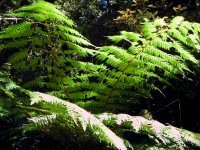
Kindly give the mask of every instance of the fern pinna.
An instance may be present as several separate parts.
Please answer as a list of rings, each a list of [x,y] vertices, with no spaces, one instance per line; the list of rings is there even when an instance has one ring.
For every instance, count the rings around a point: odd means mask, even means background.
[[[52,4],[41,1],[30,6],[23,7],[8,15],[13,17],[21,18],[18,23],[7,28],[0,32],[0,39],[5,41],[0,48],[3,50],[13,48],[18,50],[9,59],[12,68],[19,70],[25,74],[22,78],[25,87],[40,86],[42,90],[48,92],[51,88],[50,94],[73,101],[80,106],[90,110],[99,112],[96,107],[109,110],[115,110],[117,104],[119,109],[126,109],[128,104],[136,102],[139,97],[151,97],[150,91],[153,89],[159,90],[154,83],[158,80],[159,81],[169,85],[168,78],[175,78],[177,74],[183,74],[184,71],[189,71],[186,62],[190,61],[197,64],[198,62],[191,53],[199,50],[199,24],[187,22],[181,17],[176,17],[170,22],[161,19],[157,19],[153,22],[146,20],[141,24],[141,33],[137,33],[122,31],[120,35],[108,37],[116,44],[108,46],[104,46],[93,51],[94,46],[89,42],[79,33],[74,29],[73,22],[68,18]],[[97,64],[89,60],[98,58]]]

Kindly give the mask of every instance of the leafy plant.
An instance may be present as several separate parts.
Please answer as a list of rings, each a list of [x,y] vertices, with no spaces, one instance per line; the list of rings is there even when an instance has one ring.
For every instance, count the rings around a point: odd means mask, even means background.
[[[165,22],[164,19],[158,19],[153,22],[145,21],[141,27],[141,34],[123,31],[122,30],[121,35],[117,36],[110,36],[109,38],[116,43],[120,43],[117,45],[105,46],[99,49],[100,52],[97,52],[97,58],[107,64],[111,68],[115,68],[112,70],[108,70],[102,77],[107,86],[112,87],[106,100],[106,104],[112,96],[117,96],[112,99],[121,99],[118,94],[123,97],[128,95],[137,99],[137,96],[150,97],[150,89],[155,89],[159,90],[154,83],[157,79],[165,84],[170,85],[170,84],[167,80],[170,78],[176,78],[175,74],[180,74],[185,75],[185,71],[190,71],[187,67],[187,61],[190,61],[198,65],[198,60],[195,59],[191,52],[199,51],[199,39],[198,34],[200,25],[196,23],[191,23],[184,21],[182,17],[176,17],[169,23]]]
[[[92,47],[93,45],[79,33],[73,29],[73,22],[68,18],[52,4],[42,1],[29,6],[23,7],[6,16],[20,17],[19,23],[9,27],[0,32],[0,39],[5,41],[1,46],[1,50],[13,48],[18,49],[9,59],[12,69],[21,70],[23,87],[32,87],[37,85],[44,91],[51,91],[50,94],[73,101],[80,106],[89,110],[99,112],[96,108],[114,110],[118,102],[119,104],[118,108],[125,109],[128,104],[136,102],[139,97],[151,97],[150,91],[153,89],[159,90],[154,83],[158,80],[163,83],[169,85],[168,78],[176,78],[175,74],[180,74],[184,75],[184,72],[190,71],[187,67],[186,61],[190,61],[197,64],[198,62],[191,53],[199,50],[199,24],[187,22],[181,17],[176,17],[170,22],[161,19],[157,19],[153,22],[145,20],[141,26],[141,33],[135,33],[122,31],[120,36],[110,36],[109,38],[119,45],[104,46],[96,50],[85,48],[86,46]],[[91,61],[90,57],[97,58],[100,62],[95,64]],[[23,74],[28,72],[28,77],[35,80],[30,81]]]
[[[1,50],[7,48],[18,48],[17,52],[10,56],[9,61],[13,69],[19,70],[23,73],[30,71],[33,73],[32,80],[36,76],[34,80],[27,82],[31,79],[23,79],[27,81],[23,81],[25,87],[33,86],[38,83],[40,87],[59,89],[57,90],[64,88],[65,93],[70,100],[70,98],[65,87],[66,86],[74,83],[73,79],[75,80],[79,80],[83,78],[81,75],[77,78],[81,71],[86,73],[88,70],[92,70],[94,71],[100,68],[95,65],[78,61],[82,57],[93,54],[93,50],[81,47],[83,45],[92,46],[83,36],[73,29],[73,22],[65,16],[63,13],[56,9],[54,5],[43,1],[41,1],[33,5],[21,8],[8,15],[9,16],[21,17],[19,24],[17,24],[7,28],[1,32],[0,39],[6,39],[6,43],[1,45]],[[93,69],[85,69],[90,66]],[[49,76],[46,74],[52,74]]]
[[[1,107],[0,111],[2,115],[0,119],[1,128],[0,137],[3,137],[0,142],[3,149],[14,149],[18,148],[25,149],[43,149],[43,142],[49,142],[45,147],[50,145],[49,149],[83,149],[81,148],[90,149],[118,149],[123,150],[136,148],[137,149],[177,149],[177,150],[193,148],[200,148],[200,135],[181,129],[176,128],[170,125],[166,126],[154,120],[148,120],[140,116],[132,116],[125,114],[102,113],[94,115],[88,112],[74,104],[44,93],[38,92],[32,92],[18,87],[13,93],[16,94],[14,98],[6,96],[1,96],[0,101]],[[2,139],[5,143],[1,144]],[[5,83],[1,83],[1,85],[7,84]],[[1,111],[6,110],[7,112]]]
[[[0,136],[4,135],[6,137],[11,135],[12,139],[7,139],[13,141],[12,146],[13,150],[18,147],[20,142],[26,141],[30,137],[32,132],[39,132],[41,135],[48,136],[55,140],[55,141],[59,139],[62,146],[66,148],[72,146],[76,147],[77,146],[84,145],[84,142],[89,142],[89,140],[95,142],[101,142],[102,144],[98,144],[98,146],[106,147],[107,146],[111,148],[111,149],[115,148],[124,150],[126,147],[122,139],[117,136],[109,129],[90,113],[79,107],[74,104],[65,101],[53,96],[38,92],[33,92],[25,90],[21,88],[16,88],[15,97],[8,95],[9,97],[1,95],[0,101],[1,127],[1,132]],[[2,86],[10,84],[11,80],[10,80],[0,84]],[[7,125],[13,126],[10,128],[2,130]],[[8,89],[11,92],[10,89],[6,86],[7,90],[2,91],[6,94]],[[17,141],[11,140],[15,138],[19,140],[17,145]],[[19,87],[13,82],[11,83],[16,86],[14,87]],[[20,131],[22,135],[16,134]],[[38,140],[39,144],[41,139]],[[4,79],[1,76],[0,79]]]
[[[40,133],[39,138],[32,143],[33,145],[38,142],[42,143],[42,137],[58,142],[61,147],[79,149],[85,143],[92,141],[92,148],[101,149],[118,149],[137,148],[137,145],[143,149],[153,148],[180,149],[189,148],[191,143],[195,147],[200,147],[199,140],[199,135],[169,126],[165,126],[154,120],[147,120],[142,117],[133,117],[126,114],[116,115],[112,113],[102,113],[95,116],[85,110],[97,113],[108,111],[118,111],[122,109],[126,110],[128,105],[136,103],[140,97],[151,98],[151,89],[160,90],[155,83],[158,81],[170,86],[168,79],[173,78],[179,79],[178,73],[183,76],[190,71],[187,65],[187,61],[198,65],[198,61],[191,53],[198,52],[200,48],[199,41],[200,24],[196,23],[192,23],[184,21],[183,17],[176,17],[170,21],[164,19],[157,19],[152,22],[146,19],[141,25],[141,32],[137,33],[122,31],[120,35],[109,36],[109,38],[114,44],[98,48],[94,46],[78,32],[74,28],[73,21],[68,18],[52,4],[42,1],[32,5],[23,7],[6,16],[9,17],[16,17],[17,23],[4,29],[0,33],[0,39],[2,43],[0,46],[0,51],[12,50],[8,60],[11,69],[7,67],[9,76],[16,79],[15,73],[19,73],[17,82],[22,85],[17,86],[8,76],[1,72],[0,77],[0,88],[1,92],[0,111],[2,117],[8,118],[14,116],[11,122],[17,122],[18,126],[14,126],[12,131],[14,130],[21,134],[15,134],[12,139],[18,138],[19,144],[27,139],[31,139],[32,133]],[[137,135],[147,135],[149,141],[145,142],[145,138],[137,144],[128,139],[123,136],[125,129]],[[41,92],[32,92],[23,88],[35,89]]]

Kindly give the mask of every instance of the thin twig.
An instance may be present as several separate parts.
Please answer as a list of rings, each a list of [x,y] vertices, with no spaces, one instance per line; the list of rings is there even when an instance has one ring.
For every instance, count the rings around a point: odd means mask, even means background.
[[[167,105],[158,110],[154,112],[153,113],[153,114],[157,113],[162,110],[174,103],[180,99],[177,99]]]
[[[17,22],[19,20],[24,20],[24,18],[10,17],[5,17],[7,18],[3,17],[0,17],[0,22],[2,20],[15,21]],[[27,19],[26,17],[26,20],[28,20],[32,22],[35,20],[31,19]]]
[[[182,127],[182,118],[181,109],[180,98],[179,100],[179,109],[180,121],[181,129]]]

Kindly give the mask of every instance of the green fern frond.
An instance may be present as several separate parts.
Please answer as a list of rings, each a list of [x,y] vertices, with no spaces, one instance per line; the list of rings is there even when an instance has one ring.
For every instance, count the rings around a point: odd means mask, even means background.
[[[168,30],[168,34],[172,37],[181,42],[187,45],[188,46],[194,46],[192,45],[187,41],[187,37],[182,35],[177,29],[171,29],[173,30]]]
[[[173,29],[174,28],[180,27],[179,26],[184,19],[182,16],[178,16],[173,19],[171,21],[169,25],[169,27]]]
[[[143,34],[142,35],[148,40],[153,38],[156,37],[155,31],[156,33],[157,29],[156,28],[149,20],[145,19],[144,18],[144,22],[142,26],[141,30]]]
[[[108,55],[114,54],[116,58],[118,58],[124,61],[124,62],[128,62],[132,57],[132,55],[127,53],[126,54],[126,50],[122,48],[120,48],[116,46],[105,46],[101,48],[100,51],[104,51],[108,53]]]
[[[9,42],[8,42],[2,46],[2,50],[4,48],[15,48],[18,47],[16,48],[25,47],[26,46],[29,41],[30,43],[30,39],[20,39],[20,40]]]
[[[69,26],[73,26],[73,21],[67,18],[62,12],[55,8],[55,5],[52,4],[44,1],[40,1],[38,2],[33,4],[29,6],[25,6],[20,8],[16,10],[12,13],[7,15],[8,16],[15,16],[24,18],[32,18],[32,17],[36,20],[40,22],[42,22],[49,19],[57,19],[64,22],[65,23]],[[16,16],[19,15],[21,16]]]
[[[87,63],[77,60],[90,55],[94,55],[94,50],[82,47],[83,46],[94,46],[76,30],[75,30],[73,25],[73,21],[67,18],[61,11],[57,10],[54,5],[43,1],[27,6],[18,9],[7,16],[20,17],[27,21],[8,27],[0,33],[0,38],[5,39],[9,38],[14,39],[14,42],[8,41],[1,45],[1,49],[20,48],[20,50],[11,55],[9,59],[12,68],[27,71],[40,72],[40,74],[34,76],[38,79],[28,82],[23,86],[28,87],[34,86],[34,82],[35,81],[35,86],[38,85],[41,87],[49,87],[53,88],[55,84],[59,85],[58,88],[55,85],[55,89],[60,89],[60,83],[64,81],[67,84],[72,80],[67,81],[65,77],[67,72],[73,71],[76,67],[78,72],[84,70],[84,71],[92,69],[92,71],[101,69],[103,65],[95,65],[91,63]],[[60,75],[59,79],[55,78],[52,80],[51,76],[53,73],[55,76]],[[46,72],[51,73],[51,75],[42,79]],[[50,81],[50,83],[44,82],[44,80]],[[69,76],[74,76],[71,72]],[[77,76],[77,80],[79,79]]]
[[[112,71],[106,71],[105,73],[108,78],[104,77],[105,82],[107,87],[112,87],[109,95],[105,101],[105,105],[109,100],[112,96],[113,92],[117,89],[137,89],[138,85],[139,85],[138,93],[142,88],[147,87],[150,89],[159,89],[154,86],[148,84],[149,79],[159,80],[159,81],[169,85],[171,84],[163,78],[175,78],[175,74],[179,74],[183,73],[179,70],[190,71],[186,65],[186,59],[196,64],[199,62],[191,53],[195,50],[200,46],[199,37],[195,36],[191,33],[191,37],[188,37],[189,29],[185,26],[193,23],[185,22],[182,17],[175,17],[170,23],[166,23],[163,19],[156,19],[153,23],[147,20],[141,25],[142,31],[140,35],[129,32],[124,31],[118,36],[111,36],[108,38],[117,43],[125,40],[130,45],[127,50],[122,47],[116,46],[104,46],[98,50],[101,52],[96,52],[96,58],[106,63],[110,67]],[[140,82],[134,79],[132,76],[136,77],[140,77]],[[128,79],[133,79],[128,82],[122,81],[127,78]],[[155,71],[159,69],[161,73],[158,75]],[[195,31],[191,27],[192,32],[198,32],[200,31]],[[192,49],[192,51],[188,51]]]
[[[122,31],[121,34],[124,38],[130,40],[132,42],[137,42],[141,39],[141,35],[137,33],[130,32]]]
[[[198,50],[199,46],[199,25],[185,21],[182,17],[176,17],[169,23],[162,19],[157,19],[152,22],[146,19],[141,25],[141,33],[135,33],[123,31],[118,35],[108,37],[116,44],[104,46],[97,50],[92,50],[93,45],[77,31],[74,28],[73,21],[68,18],[52,4],[43,1],[19,9],[8,15],[21,18],[22,22],[7,28],[0,33],[0,39],[5,40],[1,46],[1,50],[12,48],[19,48],[9,59],[12,68],[31,72],[32,76],[27,79],[24,77],[26,82],[24,85],[25,88],[38,86],[42,89],[53,90],[52,94],[59,96],[66,99],[68,94],[68,99],[74,102],[85,102],[92,100],[108,103],[113,100],[120,101],[120,99],[135,99],[131,102],[138,101],[134,98],[151,96],[150,93],[151,89],[158,89],[153,83],[157,80],[165,84],[170,85],[168,78],[175,78],[177,74],[180,74],[186,71],[190,71],[187,67],[187,61],[198,63],[196,59],[191,53]],[[14,39],[13,45],[10,41]],[[12,29],[16,32],[11,33]],[[31,30],[30,34],[26,33]],[[118,46],[121,44],[122,40],[122,46]]]
[[[27,92],[20,87],[21,86],[16,85],[16,83],[11,80],[6,74],[0,71],[0,92],[1,96],[2,96],[6,95],[7,97],[14,98],[15,96],[14,92],[12,91],[17,90],[19,91],[19,93],[21,92],[25,92],[25,93]]]
[[[124,36],[109,36],[108,38],[112,41],[116,43],[117,43],[125,38],[122,37]]]
[[[156,39],[155,37],[151,43],[151,45],[155,46],[153,47],[161,48],[165,50],[170,50],[172,47],[172,43],[170,42],[163,41],[163,40],[158,37]]]
[[[21,50],[22,51],[17,52],[10,57],[9,60],[10,63],[14,64],[22,60],[26,59],[28,55],[29,49],[25,49]]]
[[[180,53],[181,57],[185,59],[185,60],[189,60],[193,62],[194,63],[198,63],[198,60],[186,50],[186,47],[182,46],[181,46],[179,42],[174,42],[173,45],[176,50]]]
[[[27,36],[31,36],[33,32],[33,30],[31,30],[31,22],[25,21],[24,22],[17,24],[7,28],[0,32],[0,39],[16,38],[27,37]]]
[[[67,27],[62,25],[56,25],[53,27],[57,27],[60,31],[69,33],[79,37],[83,37],[84,39],[83,35],[82,35],[76,30],[72,28]]]

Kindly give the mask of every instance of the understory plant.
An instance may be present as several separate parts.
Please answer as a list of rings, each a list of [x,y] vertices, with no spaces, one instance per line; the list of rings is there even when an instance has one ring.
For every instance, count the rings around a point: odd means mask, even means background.
[[[50,95],[43,93],[26,90],[17,85],[5,75],[1,72],[0,77],[1,81],[0,85],[5,88],[1,88],[0,106],[0,139],[1,137],[0,143],[2,148],[7,149],[42,149],[46,148],[51,149],[94,149],[98,150],[107,149],[117,149],[121,150],[132,149],[172,149],[183,150],[193,148],[200,149],[200,135],[186,130],[177,128],[169,125],[167,126],[155,120],[148,120],[140,116],[131,116],[127,114],[120,114],[106,113],[92,114],[74,104]]]
[[[188,62],[195,65],[199,62],[191,53],[199,52],[200,47],[199,34],[200,28],[199,24],[185,21],[183,17],[176,17],[170,21],[163,18],[151,22],[145,18],[141,26],[141,32],[137,33],[122,31],[120,35],[111,36],[107,37],[115,44],[101,47],[95,47],[83,36],[76,30],[72,20],[68,18],[52,4],[42,1],[40,1],[29,6],[25,6],[5,15],[8,20],[16,19],[17,23],[8,27],[0,31],[0,52],[8,51],[8,61],[2,67],[2,71],[0,75],[1,111],[2,120],[13,117],[12,121],[24,120],[13,128],[25,136],[15,136],[22,142],[31,137],[36,133],[42,134],[31,144],[43,143],[41,136],[59,143],[61,149],[64,147],[68,149],[81,149],[81,145],[90,141],[95,145],[87,145],[97,149],[132,149],[138,146],[142,149],[154,148],[179,149],[186,149],[191,146],[200,147],[199,140],[199,135],[183,130],[161,124],[153,120],[149,121],[142,117],[134,117],[126,114],[116,115],[111,112],[124,112],[129,109],[129,105],[138,102],[139,98],[151,98],[151,90],[157,90],[163,92],[154,84],[159,81],[167,85],[171,85],[167,80],[173,78],[178,79],[189,72]],[[138,144],[124,136],[124,130],[133,133],[142,139]],[[10,78],[11,78],[20,85],[17,86]],[[39,92],[31,92],[36,89]],[[6,135],[2,131],[2,137]],[[99,114],[94,116],[95,113]]]

